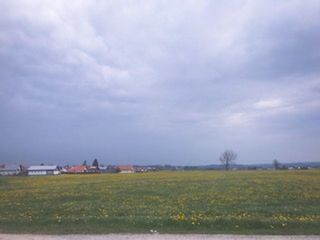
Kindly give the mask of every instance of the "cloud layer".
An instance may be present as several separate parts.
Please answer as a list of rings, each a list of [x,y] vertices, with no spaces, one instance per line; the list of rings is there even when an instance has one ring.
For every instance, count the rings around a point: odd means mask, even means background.
[[[97,158],[106,163],[124,163],[147,164],[163,163],[180,164],[202,164],[217,163],[220,154],[225,148],[238,152],[239,162],[270,162],[276,157],[280,162],[301,161],[319,161],[320,150],[320,1],[195,1],[18,1],[0,1],[0,90],[0,161],[35,163],[75,163]]]

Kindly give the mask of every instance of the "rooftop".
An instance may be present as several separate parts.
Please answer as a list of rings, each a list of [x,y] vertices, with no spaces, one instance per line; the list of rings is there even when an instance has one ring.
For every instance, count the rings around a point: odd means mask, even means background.
[[[40,165],[38,166],[31,166],[27,169],[30,171],[40,171],[51,170],[55,170],[57,169],[57,165]]]
[[[20,170],[20,166],[17,164],[1,164],[0,167],[0,171],[13,171]]]

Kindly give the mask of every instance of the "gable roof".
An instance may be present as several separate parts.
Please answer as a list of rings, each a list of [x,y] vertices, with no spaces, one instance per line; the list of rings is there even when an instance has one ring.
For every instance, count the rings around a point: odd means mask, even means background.
[[[78,166],[73,166],[67,169],[68,172],[75,172],[73,173],[80,172],[86,172],[88,169],[88,167],[83,165],[76,165]]]
[[[39,165],[37,166],[30,166],[28,169],[28,171],[45,171],[47,170],[52,171],[57,169],[57,165]]]
[[[16,170],[20,171],[21,169],[19,165],[17,164],[3,164],[1,165],[0,166],[0,171],[18,171]]]
[[[121,165],[117,167],[120,171],[133,171],[134,169],[134,167],[130,165]]]

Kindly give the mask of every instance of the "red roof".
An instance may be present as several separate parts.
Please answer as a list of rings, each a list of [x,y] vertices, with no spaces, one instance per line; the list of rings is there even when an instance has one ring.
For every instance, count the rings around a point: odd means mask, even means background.
[[[122,166],[118,166],[118,169],[121,171],[134,171],[134,167],[130,165],[120,165]]]
[[[77,166],[73,166],[67,169],[68,172],[75,173],[81,173],[86,172],[88,171],[88,167],[87,166],[79,165]]]

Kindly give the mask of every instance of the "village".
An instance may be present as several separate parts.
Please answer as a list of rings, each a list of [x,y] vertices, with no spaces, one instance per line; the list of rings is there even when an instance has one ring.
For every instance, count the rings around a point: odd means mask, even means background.
[[[150,171],[154,171],[154,169],[150,167],[145,167],[129,165],[103,165],[98,163],[97,159],[94,159],[92,165],[88,165],[85,160],[82,165],[73,165],[71,166],[67,165],[63,167],[58,165],[47,165],[43,164],[37,165],[32,165],[28,167],[18,164],[0,164],[0,176],[45,176],[49,175],[72,174],[88,174],[111,173],[142,173]]]
[[[79,165],[66,165],[62,166],[57,164],[43,164],[27,166],[20,164],[8,164],[0,163],[0,176],[44,176],[68,174],[102,174],[143,173],[159,171],[192,171],[199,170],[197,171],[214,170],[224,170],[224,166],[215,164],[200,166],[187,166],[163,165],[113,165],[99,164],[98,160],[95,158],[90,166],[86,161]],[[301,162],[285,164],[280,164],[278,161],[277,164],[236,164],[231,165],[230,170],[247,170],[251,171],[258,170],[301,170],[320,169],[320,162]]]

